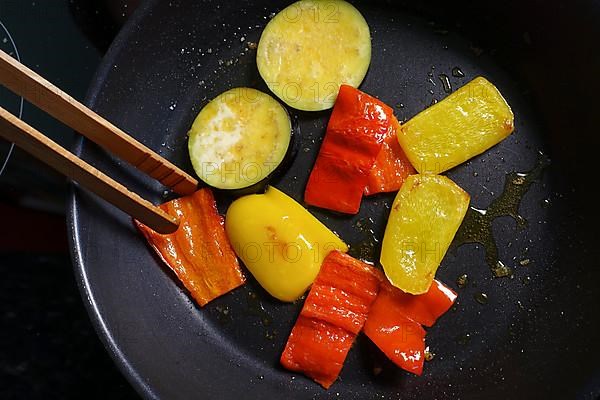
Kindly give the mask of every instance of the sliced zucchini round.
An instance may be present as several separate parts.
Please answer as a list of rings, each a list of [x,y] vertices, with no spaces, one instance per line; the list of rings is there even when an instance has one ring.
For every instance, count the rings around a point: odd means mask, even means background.
[[[222,189],[239,189],[251,186],[261,181],[271,174],[283,160],[290,143],[291,131],[291,122],[288,113],[284,107],[269,95],[251,88],[240,87],[224,92],[208,103],[200,112],[193,123],[189,133],[188,149],[193,167],[197,175],[210,186]]]
[[[324,110],[332,107],[342,84],[358,87],[366,75],[371,60],[371,40],[369,28],[365,20],[358,10],[350,4],[341,0],[302,0],[292,4],[274,16],[264,29],[259,42],[257,52],[257,63],[259,72],[271,91],[289,106],[300,110],[311,111]]]

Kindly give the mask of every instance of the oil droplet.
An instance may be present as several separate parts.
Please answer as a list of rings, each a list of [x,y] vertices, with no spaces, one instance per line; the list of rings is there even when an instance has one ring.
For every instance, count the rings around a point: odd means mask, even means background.
[[[492,269],[492,272],[494,276],[494,277],[498,278],[507,277],[511,276],[513,273],[513,269],[507,266],[503,263],[497,259],[496,264]]]
[[[439,74],[438,77],[442,84],[444,92],[447,93],[451,93],[452,91],[451,83],[450,82],[449,77],[445,74]]]
[[[435,76],[434,75],[435,66],[431,66],[429,73],[428,71],[428,76],[431,77]],[[434,84],[435,86],[435,83]]]
[[[527,276],[523,278],[521,282],[525,285],[527,285],[531,282],[531,278],[528,276]]]
[[[522,266],[526,266],[529,265],[530,261],[530,259],[524,259],[520,261],[519,260],[519,264]]]
[[[278,335],[278,331],[276,330],[267,330],[265,333],[265,338],[269,340],[274,340],[277,335]]]
[[[374,220],[370,217],[364,217],[366,218],[361,218],[359,219],[354,223],[354,227],[357,228],[360,232],[367,233],[373,233],[372,228],[373,230]]]
[[[258,45],[256,42],[248,42],[247,45],[250,50],[254,50],[257,49]]]
[[[353,244],[350,244],[350,248],[348,254],[362,261],[372,264],[376,258],[379,241],[376,236],[374,230],[374,220],[370,217],[358,219],[353,225],[355,229],[363,234],[363,239]]]
[[[457,338],[457,343],[463,345],[470,343],[471,337],[470,333],[465,333]]]
[[[453,248],[469,243],[477,243],[482,245],[486,252],[485,259],[494,277],[504,277],[512,275],[512,269],[506,266],[499,260],[498,251],[492,228],[492,222],[497,218],[503,216],[510,216],[516,221],[519,228],[524,228],[527,222],[518,212],[522,198],[533,182],[537,180],[549,163],[549,159],[544,155],[540,153],[537,163],[531,171],[523,173],[513,172],[507,174],[503,193],[493,201],[487,209],[478,209],[474,207],[469,208],[462,224],[453,241]]]
[[[542,208],[548,208],[551,204],[551,200],[549,198],[542,200],[542,204],[541,202]]]
[[[397,103],[396,106],[396,108],[400,108],[400,109],[404,108],[404,104],[402,103]]]
[[[230,308],[227,306],[217,306],[215,308],[218,313],[217,316],[217,321],[224,325],[227,324],[232,321],[232,317]]]
[[[478,292],[476,293],[475,293],[474,297],[477,302],[483,305],[487,304],[488,302],[488,295],[482,292]]]
[[[435,353],[433,353],[430,349],[428,345],[425,349],[424,353],[424,357],[425,361],[431,361],[434,359],[435,355]]]
[[[459,288],[465,288],[468,283],[468,275],[466,274],[462,274],[457,278],[456,283]]]
[[[435,98],[433,98],[430,104],[431,105],[433,105],[437,103],[439,101]]]
[[[270,325],[272,321],[272,317],[268,314],[259,298],[255,292],[249,291],[247,297],[247,301],[248,311],[250,315],[256,316],[260,318],[262,324],[266,327]]]
[[[465,76],[464,72],[462,71],[460,67],[454,67],[452,70],[452,76],[454,77],[461,78]]]
[[[367,263],[372,264],[376,257],[376,240],[370,239],[366,239],[350,245],[349,248],[348,254],[355,258]]]

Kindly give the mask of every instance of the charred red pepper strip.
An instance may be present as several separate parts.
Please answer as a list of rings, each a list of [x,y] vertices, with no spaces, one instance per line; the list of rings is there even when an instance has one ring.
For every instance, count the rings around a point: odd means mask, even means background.
[[[336,211],[353,214],[358,212],[364,190],[367,184],[368,174],[378,155],[391,123],[392,109],[380,101],[350,86],[342,85],[337,98],[318,157],[309,178],[305,193],[305,200],[308,204]]]
[[[423,367],[425,343],[425,331],[420,325],[432,326],[438,318],[451,307],[457,296],[452,290],[435,279],[428,292],[421,295],[414,295],[408,294],[394,287],[386,279],[382,284],[376,300],[373,304],[363,330],[368,337],[398,366],[410,372],[421,375]]]
[[[397,132],[400,128],[400,124],[396,118],[392,116],[392,122],[380,151],[373,166],[370,170],[368,176],[368,182],[364,192],[366,196],[384,192],[398,191],[405,180],[409,175],[417,173],[414,168],[403,151],[397,139]]]
[[[137,221],[136,224],[150,244],[162,259],[175,273],[179,279],[189,291],[197,303],[201,306],[243,284],[245,280],[237,258],[231,246],[224,229],[223,218],[218,214],[214,198],[210,189],[204,188],[189,196],[183,197],[163,204],[159,207],[171,215],[176,215],[181,223],[176,233],[163,235],[159,234]]]
[[[302,372],[326,388],[331,386],[341,371],[346,356],[357,334],[362,328],[372,303],[376,298],[383,276],[378,270],[339,251],[333,251],[325,258],[318,275],[307,297],[302,310],[290,335],[280,361],[283,366],[289,370]]]

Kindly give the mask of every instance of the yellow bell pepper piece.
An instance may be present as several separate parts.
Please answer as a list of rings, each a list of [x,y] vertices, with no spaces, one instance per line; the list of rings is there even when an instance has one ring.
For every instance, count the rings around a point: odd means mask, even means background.
[[[383,239],[380,261],[389,280],[393,285],[410,294],[422,294],[427,292],[435,275],[436,271],[461,223],[469,205],[469,195],[451,180],[445,176],[425,174],[426,175],[412,175],[407,178],[394,200]]]
[[[234,201],[227,210],[225,226],[226,231],[236,253],[263,288],[273,296],[283,301],[293,301],[300,297],[313,282],[325,257],[332,250],[348,251],[348,247],[343,241],[298,203],[284,193],[273,187],[268,187],[266,194],[255,194],[242,197]]]
[[[443,100],[428,108],[406,122],[398,132],[398,140],[411,163],[419,173],[440,173],[454,167],[483,152],[506,138],[514,130],[514,116],[509,106],[496,87],[484,78],[477,77]]]

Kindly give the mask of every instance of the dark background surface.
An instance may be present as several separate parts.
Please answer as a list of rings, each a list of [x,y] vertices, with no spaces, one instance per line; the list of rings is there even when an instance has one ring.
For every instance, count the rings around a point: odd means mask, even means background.
[[[82,303],[73,274],[66,239],[64,205],[67,188],[66,181],[16,148],[0,180],[0,213],[4,224],[0,239],[0,399],[132,399],[139,398],[116,368],[97,337]],[[76,98],[82,100],[98,63],[120,25],[134,9],[138,1],[109,2],[89,0],[0,0],[0,20],[9,32],[24,63]],[[26,102],[22,118],[65,147],[70,147],[74,137],[73,132]],[[0,92],[0,105],[17,114],[18,102],[2,88]],[[0,45],[3,51],[12,51],[11,41],[0,27]],[[8,149],[7,143],[0,143],[0,166]]]

